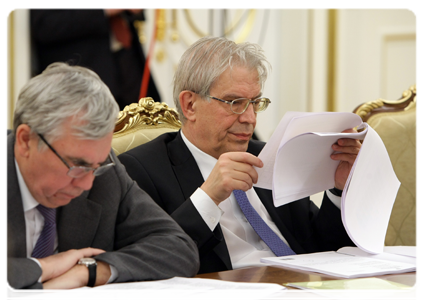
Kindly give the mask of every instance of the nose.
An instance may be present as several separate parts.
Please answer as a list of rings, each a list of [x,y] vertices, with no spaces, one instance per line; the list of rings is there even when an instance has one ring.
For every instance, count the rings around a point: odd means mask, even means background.
[[[78,178],[75,178],[72,180],[72,184],[76,187],[80,188],[84,190],[90,190],[92,186],[95,176],[93,175],[93,171],[91,171],[89,172],[83,176]]]
[[[239,120],[240,123],[244,123],[255,124],[256,122],[256,116],[257,114],[254,110],[252,103],[250,103],[246,110],[243,114],[240,115]]]

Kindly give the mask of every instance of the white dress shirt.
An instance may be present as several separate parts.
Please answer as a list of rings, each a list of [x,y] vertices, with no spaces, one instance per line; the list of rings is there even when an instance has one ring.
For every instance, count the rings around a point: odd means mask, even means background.
[[[267,257],[274,257],[275,255],[253,229],[242,212],[233,194],[227,199],[223,201],[217,206],[211,198],[199,187],[191,196],[191,200],[209,228],[213,231],[219,222],[227,245],[233,269],[251,266],[261,266],[260,258]],[[184,135],[181,130],[182,139],[185,143],[192,154],[204,179],[206,181],[217,161],[215,158],[205,153],[192,144]],[[261,217],[272,230],[289,246],[286,240],[272,220],[264,206],[253,188],[245,192],[251,204]],[[327,193],[332,195],[333,201],[340,203],[340,198],[330,193]]]
[[[22,200],[25,219],[26,235],[26,249],[27,257],[35,261],[41,268],[41,264],[39,262],[36,258],[31,257],[32,252],[41,233],[44,226],[44,218],[37,208],[36,208],[39,204],[34,198],[30,192],[23,178],[16,160],[15,159],[15,163],[19,186]],[[107,283],[109,283],[114,281],[118,274],[116,268],[110,265],[111,275]],[[56,230],[54,246],[54,253],[57,253],[58,246],[57,229]],[[40,276],[39,280],[40,282],[41,278]]]
[[[16,168],[19,186],[22,200],[25,219],[26,235],[26,249],[27,257],[30,258],[33,250],[44,226],[44,218],[37,208],[36,208],[39,204],[34,198],[31,194],[23,178],[16,160],[15,159],[15,164]],[[57,231],[55,235],[54,252],[58,251],[57,250],[58,242]]]

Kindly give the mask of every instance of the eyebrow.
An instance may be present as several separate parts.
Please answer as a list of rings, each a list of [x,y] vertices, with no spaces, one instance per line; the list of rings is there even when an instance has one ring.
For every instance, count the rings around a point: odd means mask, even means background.
[[[224,95],[222,98],[222,99],[229,98],[234,100],[235,99],[244,98],[246,97],[242,97],[236,94],[226,94],[228,95]],[[262,97],[262,93],[261,91],[258,95],[252,98],[251,99],[253,100],[257,98]]]
[[[72,157],[66,157],[76,166],[92,167],[93,165],[93,164],[86,161],[82,158]],[[106,163],[106,162],[109,158],[109,154],[106,159],[103,162],[99,163],[99,166],[101,166]]]

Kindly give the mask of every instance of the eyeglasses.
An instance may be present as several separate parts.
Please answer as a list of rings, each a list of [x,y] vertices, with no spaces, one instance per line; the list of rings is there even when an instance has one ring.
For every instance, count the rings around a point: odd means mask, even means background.
[[[70,167],[69,165],[57,152],[46,140],[41,134],[37,133],[38,135],[41,139],[69,169],[67,173],[67,175],[73,178],[80,178],[84,176],[89,172],[93,171],[93,175],[98,176],[105,173],[111,167],[115,165],[115,162],[113,158],[110,153],[108,157],[111,162],[108,163],[100,166],[96,168],[87,167],[83,166],[74,166]]]
[[[209,98],[223,102],[227,104],[230,104],[231,110],[232,112],[236,114],[240,114],[244,113],[247,109],[250,103],[252,103],[253,107],[255,113],[261,112],[266,110],[268,106],[271,102],[268,98],[262,97],[261,97],[254,99],[241,98],[230,101],[227,101],[213,96],[207,95]]]

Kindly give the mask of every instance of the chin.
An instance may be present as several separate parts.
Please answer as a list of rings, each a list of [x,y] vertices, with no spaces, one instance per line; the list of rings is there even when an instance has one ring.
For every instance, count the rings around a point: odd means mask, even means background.
[[[250,141],[246,141],[241,143],[241,142],[236,144],[231,146],[228,152],[246,152],[248,148],[248,142]]]
[[[50,206],[48,207],[57,208],[63,206],[64,206],[70,203],[73,198],[65,197],[53,197],[47,200]]]

